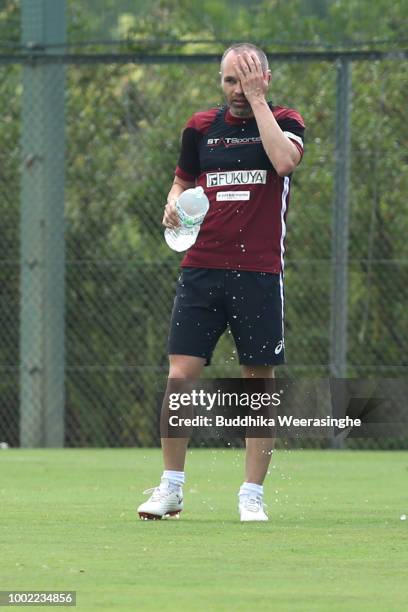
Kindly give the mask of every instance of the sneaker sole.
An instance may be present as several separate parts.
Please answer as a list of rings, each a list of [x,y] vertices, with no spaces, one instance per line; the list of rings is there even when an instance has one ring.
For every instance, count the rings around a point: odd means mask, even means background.
[[[169,517],[179,518],[182,510],[177,510],[179,511],[172,511],[167,513],[163,515],[157,515],[145,512],[138,512],[139,516],[141,520],[161,520],[166,518]]]

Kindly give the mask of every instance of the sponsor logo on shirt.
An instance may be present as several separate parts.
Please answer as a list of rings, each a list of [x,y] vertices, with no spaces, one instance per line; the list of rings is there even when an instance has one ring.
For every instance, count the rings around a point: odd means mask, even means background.
[[[248,201],[250,198],[250,191],[219,191],[216,197],[216,201]]]
[[[256,144],[261,143],[261,136],[251,137],[238,138],[234,137],[218,138],[207,138],[207,146],[219,146],[223,145],[226,147],[243,145],[244,144]]]
[[[241,170],[237,171],[231,171],[207,173],[207,187],[217,187],[235,185],[262,184],[266,184],[267,172],[266,170]]]

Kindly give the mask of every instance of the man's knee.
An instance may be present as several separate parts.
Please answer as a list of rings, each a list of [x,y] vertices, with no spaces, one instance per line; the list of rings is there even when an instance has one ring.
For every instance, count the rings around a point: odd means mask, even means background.
[[[181,379],[198,378],[205,364],[206,359],[198,357],[186,355],[169,355],[169,373],[168,378],[173,379]]]
[[[254,366],[243,365],[241,368],[241,374],[243,378],[275,378],[274,371],[274,366]]]

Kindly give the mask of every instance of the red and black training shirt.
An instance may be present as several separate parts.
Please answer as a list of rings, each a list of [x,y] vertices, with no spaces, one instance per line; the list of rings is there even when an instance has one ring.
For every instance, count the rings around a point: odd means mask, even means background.
[[[227,106],[193,114],[183,130],[181,151],[176,171],[177,176],[187,181],[193,181],[203,187],[210,203],[210,208],[201,227],[196,243],[188,250],[182,261],[182,267],[218,268],[278,273],[283,270],[284,245],[291,176],[279,177],[264,150],[255,118],[239,118],[232,116]],[[293,109],[269,105],[279,126],[303,154],[304,121],[299,113]]]

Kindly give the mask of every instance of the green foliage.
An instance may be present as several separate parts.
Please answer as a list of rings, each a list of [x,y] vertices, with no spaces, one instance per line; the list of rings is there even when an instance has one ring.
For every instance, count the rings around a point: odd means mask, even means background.
[[[19,195],[20,157],[19,146],[20,124],[21,68],[15,65],[0,65],[0,97],[2,109],[0,123],[0,248],[0,320],[2,330],[0,348],[0,441],[7,439],[15,441],[17,434],[17,421],[15,416],[18,412],[19,358],[18,354],[19,266],[19,237],[18,233],[19,213]],[[0,2],[0,44],[18,43],[20,34],[18,2],[10,0]]]
[[[76,65],[66,69],[66,200],[67,290],[66,328],[68,437],[71,444],[153,444],[156,440],[156,424],[149,412],[156,410],[156,387],[167,368],[166,341],[179,256],[169,251],[162,238],[161,215],[177,161],[182,127],[191,113],[222,103],[217,64],[150,64]],[[407,159],[408,129],[403,109],[408,95],[407,63],[403,61],[353,63],[350,249],[349,356],[350,374],[395,373],[394,367],[405,365],[408,351],[407,270]],[[103,0],[103,11],[99,0],[68,0],[69,42],[118,38],[128,40],[128,49],[148,54],[175,50],[187,54],[201,51],[222,52],[223,44],[211,42],[218,39],[264,41],[267,49],[291,49],[295,43],[336,46],[371,39],[391,41],[405,36],[408,13],[407,3],[365,0],[217,2]],[[272,64],[272,102],[297,108],[307,121],[305,158],[293,177],[293,192],[288,219],[286,279],[286,333],[289,364],[283,372],[293,375],[323,375],[328,373],[331,284],[331,224],[334,183],[335,141],[336,71],[334,63],[301,61]],[[8,414],[17,415],[19,246],[18,228],[20,168],[19,148],[21,68],[0,64],[0,98],[3,110],[0,126],[0,209],[3,221],[0,227],[1,318],[5,334],[0,349],[1,367],[15,367],[14,375],[1,380],[0,399]],[[232,339],[227,334],[220,342],[209,375],[239,375]],[[19,2],[8,0],[0,4],[0,40],[19,41]],[[17,417],[4,431],[4,436],[16,439]],[[209,43],[161,44],[159,39],[184,41],[199,39]]]
[[[20,32],[21,28],[20,17],[20,0],[1,0],[0,5],[0,43],[7,43],[12,42],[18,44],[20,41]]]

